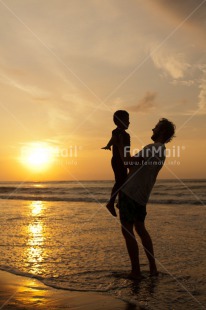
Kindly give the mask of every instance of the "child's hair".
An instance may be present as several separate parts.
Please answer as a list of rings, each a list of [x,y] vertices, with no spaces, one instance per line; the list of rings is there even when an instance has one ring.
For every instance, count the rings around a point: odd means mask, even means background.
[[[127,111],[123,110],[118,110],[114,113],[113,118],[113,120],[116,125],[119,125],[120,123],[123,124],[126,117],[127,118],[129,117],[129,113]]]
[[[160,127],[163,131],[164,133],[165,143],[167,143],[171,141],[175,136],[175,131],[176,127],[172,122],[165,118],[163,118],[159,120]]]

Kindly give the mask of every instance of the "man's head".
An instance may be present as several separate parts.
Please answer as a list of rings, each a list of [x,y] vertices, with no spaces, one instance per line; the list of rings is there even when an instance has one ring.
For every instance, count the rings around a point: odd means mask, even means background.
[[[175,132],[175,130],[176,126],[171,122],[165,118],[161,118],[157,124],[153,130],[152,128],[153,134],[151,138],[154,142],[158,142],[167,143],[171,141],[174,136]]]
[[[129,125],[129,113],[127,111],[123,110],[119,110],[115,112],[113,116],[113,120],[114,122],[117,126],[118,127],[123,129],[127,129]]]

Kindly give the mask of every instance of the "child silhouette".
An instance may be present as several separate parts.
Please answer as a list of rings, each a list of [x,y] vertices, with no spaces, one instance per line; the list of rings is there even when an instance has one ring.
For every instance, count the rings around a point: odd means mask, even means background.
[[[106,146],[101,149],[110,150],[112,145],[112,152],[113,154],[111,162],[112,168],[114,172],[115,179],[115,183],[112,189],[110,199],[106,206],[109,211],[113,216],[117,216],[114,206],[115,201],[121,187],[124,183],[127,177],[127,168],[125,167],[120,155],[119,150],[115,142],[116,141],[117,142],[120,138],[122,142],[124,147],[125,152],[130,152],[130,136],[126,131],[126,129],[128,129],[130,123],[129,120],[129,114],[127,111],[123,110],[119,110],[114,113],[113,118],[114,123],[117,127],[112,132],[112,136],[110,140]]]

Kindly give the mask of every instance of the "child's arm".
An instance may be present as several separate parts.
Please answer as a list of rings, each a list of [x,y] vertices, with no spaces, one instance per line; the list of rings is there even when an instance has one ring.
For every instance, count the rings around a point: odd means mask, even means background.
[[[113,145],[114,141],[113,136],[109,141],[107,145],[104,147],[102,147],[102,149],[109,150],[111,150],[111,146]]]

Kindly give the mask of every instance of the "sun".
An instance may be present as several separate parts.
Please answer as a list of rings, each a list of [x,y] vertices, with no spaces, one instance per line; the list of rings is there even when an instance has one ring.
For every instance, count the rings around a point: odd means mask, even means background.
[[[44,143],[37,142],[35,143],[29,143],[25,146],[22,148],[20,162],[21,160],[21,163],[29,168],[34,171],[41,171],[46,170],[50,166],[54,159],[51,147],[48,144]]]

